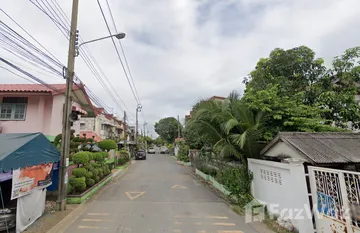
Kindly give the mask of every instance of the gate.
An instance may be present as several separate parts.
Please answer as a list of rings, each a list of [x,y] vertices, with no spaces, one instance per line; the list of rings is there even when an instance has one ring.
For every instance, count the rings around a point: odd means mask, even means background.
[[[334,233],[360,233],[360,173],[340,170],[316,167],[309,167],[309,174],[313,206],[316,228],[316,232],[321,233],[325,233],[329,232]]]

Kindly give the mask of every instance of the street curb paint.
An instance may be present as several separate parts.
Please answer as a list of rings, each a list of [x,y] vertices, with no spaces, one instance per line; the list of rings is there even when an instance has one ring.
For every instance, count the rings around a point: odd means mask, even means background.
[[[219,183],[211,176],[204,173],[197,169],[195,170],[195,174],[199,175],[199,176],[205,180],[210,181],[209,184],[210,182],[212,186],[224,194],[228,196],[230,193],[223,185]]]

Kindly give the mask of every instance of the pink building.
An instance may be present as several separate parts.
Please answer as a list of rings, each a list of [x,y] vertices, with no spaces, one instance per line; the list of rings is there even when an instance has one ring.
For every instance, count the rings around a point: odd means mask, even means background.
[[[65,101],[65,84],[50,84],[46,86],[39,84],[0,84],[0,130],[4,133],[22,133],[41,132],[46,135],[53,137],[61,133],[62,129],[63,106]],[[73,102],[73,109],[84,114],[93,107],[83,85],[74,85],[72,94]],[[78,121],[72,125],[76,135],[80,133],[80,123]]]

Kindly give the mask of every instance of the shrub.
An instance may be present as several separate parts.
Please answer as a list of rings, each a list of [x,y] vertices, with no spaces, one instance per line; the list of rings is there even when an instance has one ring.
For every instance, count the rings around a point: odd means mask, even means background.
[[[86,185],[89,187],[93,186],[95,184],[95,180],[90,178],[87,178],[86,181]]]
[[[118,165],[123,165],[128,161],[124,158],[120,158],[119,160],[118,158]]]
[[[94,153],[94,159],[95,161],[100,162],[104,161],[104,156],[102,152],[96,152],[98,153]]]
[[[100,172],[98,173],[101,173],[103,172],[103,168],[98,168],[96,169]]]
[[[75,168],[74,170],[73,168],[72,175],[73,175],[79,178],[80,177],[85,177],[85,176],[87,172],[88,171],[84,168]]]
[[[91,163],[91,164],[94,168],[98,168],[101,167],[101,164],[95,163]]]
[[[75,154],[74,153],[72,160],[74,163],[75,164],[85,164],[89,162],[89,160],[88,153],[84,152],[79,152]]]
[[[87,137],[86,142],[93,142],[95,140],[92,138],[88,138]]]
[[[93,169],[89,171],[93,173],[93,177],[95,177],[99,175],[99,171],[97,169]]]
[[[107,150],[116,149],[117,147],[117,146],[116,142],[112,140],[106,139],[107,140],[102,140],[102,141],[98,143],[98,147],[102,149],[103,150]]]
[[[87,171],[89,172],[86,172],[85,177],[88,178],[92,178],[93,177],[93,173],[91,171]]]
[[[72,186],[69,184],[67,184],[67,194],[73,193],[71,192],[74,190]]]
[[[86,188],[86,184],[85,180],[86,181],[85,177],[78,178],[74,177],[71,177],[69,180],[69,184],[77,191],[79,192],[83,192]]]
[[[252,200],[251,191],[251,184],[253,177],[252,173],[244,168],[240,168],[229,167],[219,170],[216,178],[219,182],[220,183],[224,185],[226,189],[230,192],[230,196],[233,196],[237,200],[241,207],[247,203]]]
[[[94,155],[95,153],[90,152],[88,153],[89,161],[95,160],[94,159]]]
[[[89,163],[84,166],[82,166],[88,170],[92,170],[94,167],[93,168],[93,163]]]
[[[199,170],[208,175],[213,176],[211,177],[216,177],[218,171],[216,171],[218,170],[214,168],[206,165],[204,164],[200,166],[199,165],[198,170]]]
[[[102,154],[104,158],[108,158],[109,157],[109,153],[107,152],[98,152]]]
[[[94,179],[97,184],[100,180],[100,177],[99,176],[95,176]]]

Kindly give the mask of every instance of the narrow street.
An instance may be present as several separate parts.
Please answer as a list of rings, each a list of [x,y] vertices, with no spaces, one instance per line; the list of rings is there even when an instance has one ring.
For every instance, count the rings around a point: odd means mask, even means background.
[[[173,159],[167,156],[157,154],[147,156],[147,160],[136,161],[121,179],[107,187],[101,196],[96,200],[90,203],[86,211],[67,229],[66,233],[73,233],[92,232],[96,233],[117,232],[121,233],[130,232],[142,233],[149,232],[158,233],[162,232],[195,233],[258,233],[252,227],[244,223],[244,218],[239,216],[230,209],[226,204],[207,188],[192,177],[185,168],[177,164]]]

